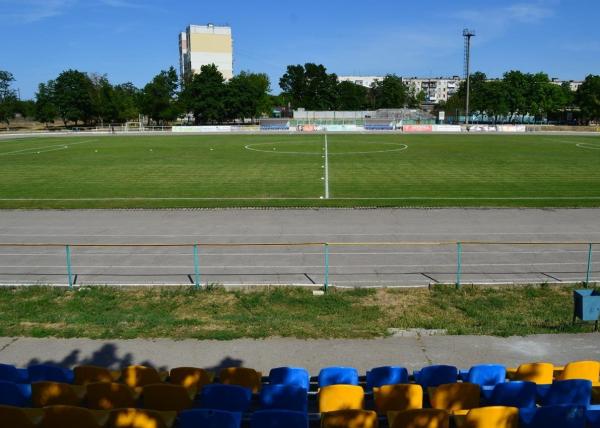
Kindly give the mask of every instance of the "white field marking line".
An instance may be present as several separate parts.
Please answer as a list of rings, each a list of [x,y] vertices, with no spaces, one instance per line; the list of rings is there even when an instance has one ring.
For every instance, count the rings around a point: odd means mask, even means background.
[[[322,155],[322,152],[307,152],[285,151],[281,151],[273,150],[273,151],[257,149],[253,146],[269,145],[282,144],[299,144],[296,142],[273,142],[271,143],[255,143],[244,146],[245,149],[258,152],[267,153],[279,154],[310,155]],[[408,145],[400,143],[384,142],[371,143],[373,144],[389,145],[398,146],[401,148],[384,150],[362,151],[345,152],[335,153],[331,153],[332,156],[348,155],[361,154],[384,153],[395,152],[403,151],[408,149]]]
[[[600,143],[579,143],[575,145],[579,148],[585,149],[600,150]]]
[[[60,202],[77,201],[318,201],[322,198],[308,197],[301,198],[297,197],[107,197],[105,198],[0,198],[0,201],[33,202],[34,201],[56,201]],[[411,201],[415,200],[420,201],[459,201],[463,200],[482,201],[508,201],[513,200],[517,201],[536,200],[600,200],[600,196],[583,196],[579,197],[563,196],[533,197],[430,197],[425,196],[421,197],[334,197],[329,200],[346,201]]]
[[[328,139],[327,134],[325,134],[324,141],[324,150],[325,154],[324,156],[325,162],[324,166],[325,172],[325,199],[330,199],[329,188],[329,168],[328,155],[329,157],[328,150]]]
[[[86,140],[80,142],[70,143],[54,144],[56,145],[35,148],[31,148],[25,149],[9,152],[0,153],[0,156],[16,155],[27,154],[31,154],[37,152],[35,151],[51,148],[51,150],[46,150],[39,152],[42,153],[60,150],[64,150],[70,146],[83,144],[92,142],[96,142],[98,140]]]

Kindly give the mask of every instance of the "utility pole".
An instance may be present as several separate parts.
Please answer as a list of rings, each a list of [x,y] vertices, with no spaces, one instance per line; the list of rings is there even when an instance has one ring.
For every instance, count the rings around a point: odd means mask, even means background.
[[[470,99],[470,60],[471,38],[475,36],[475,31],[466,28],[463,30],[464,44],[464,71],[466,82],[466,99],[465,120],[465,124],[468,125],[469,123],[470,105],[469,107]]]

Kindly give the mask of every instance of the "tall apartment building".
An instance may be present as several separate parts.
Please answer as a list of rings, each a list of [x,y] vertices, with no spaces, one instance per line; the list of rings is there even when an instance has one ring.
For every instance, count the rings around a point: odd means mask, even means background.
[[[203,65],[215,64],[226,80],[233,78],[233,43],[231,27],[225,26],[216,26],[212,24],[205,25],[192,25],[188,26],[185,32],[180,33],[179,38],[180,64],[180,71],[182,76],[198,73]]]

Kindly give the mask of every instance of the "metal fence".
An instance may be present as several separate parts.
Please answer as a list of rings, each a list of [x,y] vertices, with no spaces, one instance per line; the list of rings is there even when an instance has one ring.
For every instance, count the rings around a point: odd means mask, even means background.
[[[0,284],[5,285],[125,285],[192,285],[199,288],[209,284],[238,285],[274,285],[355,287],[364,286],[422,287],[434,284],[467,284],[590,283],[600,281],[600,270],[594,270],[593,259],[594,248],[599,243],[579,242],[494,242],[466,241],[462,242],[350,242],[240,243],[128,244],[0,243]]]

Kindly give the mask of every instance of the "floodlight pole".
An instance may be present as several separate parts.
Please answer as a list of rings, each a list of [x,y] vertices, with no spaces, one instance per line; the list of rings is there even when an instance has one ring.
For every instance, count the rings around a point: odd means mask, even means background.
[[[465,120],[465,124],[468,125],[469,123],[470,101],[470,60],[471,38],[475,36],[475,32],[471,30],[465,28],[463,31],[463,35],[465,44],[464,53],[464,70],[466,82],[466,99]]]

